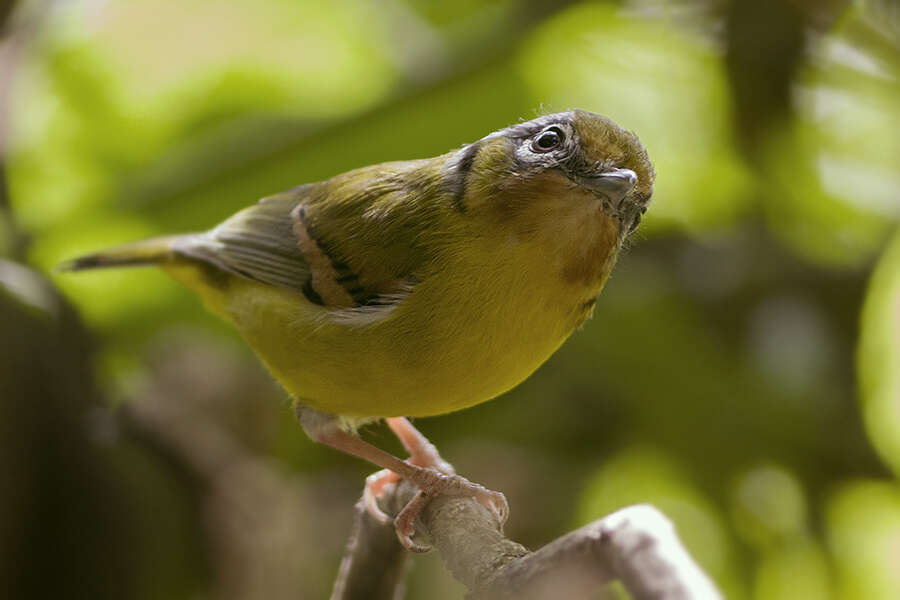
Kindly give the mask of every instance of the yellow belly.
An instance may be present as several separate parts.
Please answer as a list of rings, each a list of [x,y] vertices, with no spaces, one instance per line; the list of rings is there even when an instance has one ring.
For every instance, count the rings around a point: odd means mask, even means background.
[[[617,226],[611,219],[594,217],[594,221],[556,219],[560,232],[551,231],[542,237],[476,238],[464,244],[465,254],[455,253],[433,268],[389,314],[357,318],[310,303],[301,294],[234,276],[217,275],[189,263],[170,263],[165,269],[201,296],[208,308],[233,323],[275,377],[301,403],[324,412],[350,417],[429,416],[465,408],[492,399],[520,383],[542,364],[587,317],[615,259]]]
[[[478,278],[439,277],[422,282],[384,318],[347,320],[320,306],[309,304],[301,294],[230,276],[223,288],[211,288],[191,266],[169,267],[170,273],[203,296],[208,308],[231,321],[286,390],[305,405],[320,411],[352,417],[427,416],[458,410],[494,398],[523,381],[549,357],[585,318],[591,307],[585,303],[592,292],[567,288],[554,275],[517,272],[502,267],[477,269]],[[541,280],[553,276],[553,282]]]

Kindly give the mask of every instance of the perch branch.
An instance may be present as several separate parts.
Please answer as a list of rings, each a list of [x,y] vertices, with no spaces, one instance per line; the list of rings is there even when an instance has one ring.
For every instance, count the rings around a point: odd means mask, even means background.
[[[495,516],[475,500],[462,497],[437,497],[422,513],[417,529],[440,554],[449,571],[470,590],[469,600],[479,600],[511,598],[534,600],[565,598],[597,598],[617,579],[636,600],[716,600],[722,597],[713,584],[684,549],[670,521],[651,505],[638,505],[627,507],[563,536],[534,552],[505,537]],[[403,596],[402,578],[406,554],[397,541],[392,524],[380,524],[358,503],[355,528],[341,567],[331,600],[397,600]],[[395,515],[416,490],[402,481],[399,486],[389,488],[381,502],[383,510]]]

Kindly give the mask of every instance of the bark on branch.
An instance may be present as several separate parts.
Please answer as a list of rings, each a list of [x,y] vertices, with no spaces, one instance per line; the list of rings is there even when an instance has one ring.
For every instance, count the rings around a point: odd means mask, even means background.
[[[563,536],[534,552],[505,537],[493,514],[471,498],[439,497],[430,503],[418,522],[418,529],[441,556],[449,571],[470,590],[469,600],[516,598],[528,600],[594,598],[601,597],[612,581],[619,580],[632,597],[641,600],[720,599],[721,595],[683,547],[670,521],[651,505],[638,505],[627,507]],[[331,600],[397,600],[403,597],[403,574],[407,554],[398,543],[392,525],[380,523],[367,513],[361,502],[357,504],[354,531],[345,554]],[[404,482],[387,492],[381,508],[393,515],[413,496],[414,488]]]

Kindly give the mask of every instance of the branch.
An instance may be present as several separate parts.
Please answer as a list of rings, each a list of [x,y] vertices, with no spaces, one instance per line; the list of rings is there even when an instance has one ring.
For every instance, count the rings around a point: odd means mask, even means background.
[[[470,590],[469,600],[505,599],[542,600],[550,598],[595,598],[618,579],[636,600],[719,599],[721,595],[684,549],[670,521],[651,505],[638,505],[627,507],[563,536],[533,553],[505,537],[494,514],[470,498],[441,496],[433,500],[423,512],[417,527],[440,554],[449,571]],[[403,597],[402,577],[405,554],[397,541],[392,524],[380,523],[367,513],[360,502],[357,506],[354,532],[343,561],[331,600],[395,600]],[[414,487],[404,482],[388,491],[381,504],[386,513],[396,514],[415,492]]]
[[[366,509],[362,498],[355,506],[355,515],[353,527],[330,600],[400,600],[404,594],[403,577],[409,553],[400,545],[392,524],[384,524],[373,517]]]

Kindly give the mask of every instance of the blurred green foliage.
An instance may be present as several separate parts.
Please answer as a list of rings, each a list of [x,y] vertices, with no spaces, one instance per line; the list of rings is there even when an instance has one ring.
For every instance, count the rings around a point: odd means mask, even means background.
[[[261,196],[370,163],[438,154],[535,113],[578,107],[608,115],[640,136],[656,166],[659,178],[650,212],[597,305],[595,318],[526,384],[490,404],[421,423],[461,472],[510,496],[510,535],[534,546],[629,503],[653,502],[674,520],[686,544],[731,598],[896,598],[900,593],[895,556],[900,530],[900,237],[886,247],[900,215],[900,14],[895,3],[685,2],[530,2],[509,0],[341,2],[80,1],[55,4],[20,61],[11,96],[7,168],[15,224],[29,236],[26,260],[47,273],[60,260],[108,245],[161,233],[205,229]],[[367,467],[309,443],[280,404],[277,390],[256,386],[260,368],[225,326],[203,313],[196,300],[156,270],[122,270],[51,277],[99,338],[98,374],[108,402],[128,403],[154,389],[188,337],[203,375],[191,380],[193,395],[236,397],[229,429],[253,452],[303,478],[312,513],[345,506],[347,521],[315,558],[306,556],[302,597],[321,595],[333,578],[352,503]],[[187,596],[198,584],[179,557],[188,550],[215,555],[216,538],[197,547],[184,544],[192,504],[175,493],[163,466],[127,441],[110,448],[131,488],[147,489],[145,501],[167,506],[158,530],[150,526],[141,580],[145,598]],[[432,560],[413,570],[410,598],[454,598],[461,591]],[[776,71],[742,80],[742,53],[785,67],[784,83]],[[785,34],[804,46],[790,57],[765,36]],[[742,39],[739,19],[759,18],[757,38]],[[761,91],[784,84],[783,105],[773,105]],[[211,359],[226,349],[249,374]],[[0,249],[11,249],[12,229],[2,222]],[[378,430],[377,443],[394,443]]]
[[[888,247],[873,274],[863,315],[858,361],[863,409],[870,436],[876,448],[895,473],[900,472],[900,398],[900,345],[898,341],[900,335],[900,244],[900,235]]]
[[[896,566],[896,549],[900,540],[900,495],[894,482],[874,481],[856,481],[845,485],[836,491],[829,500],[826,513],[829,545],[832,551],[840,582],[837,592],[841,598],[870,598],[874,600],[894,598],[900,583],[900,578]]]

